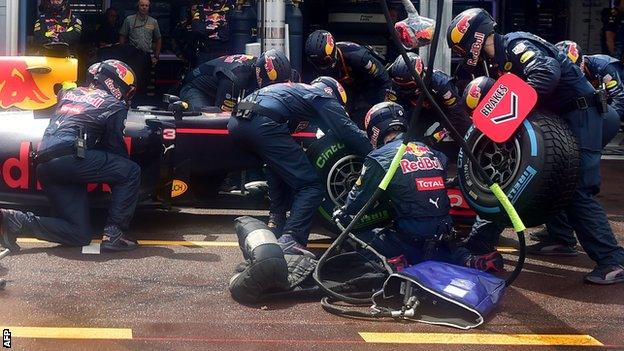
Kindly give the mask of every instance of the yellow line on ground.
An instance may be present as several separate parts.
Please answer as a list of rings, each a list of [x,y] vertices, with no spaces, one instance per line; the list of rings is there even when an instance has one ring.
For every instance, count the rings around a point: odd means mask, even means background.
[[[40,327],[14,327],[0,326],[1,329],[8,329],[11,333],[11,337],[20,338],[38,338],[61,339],[107,339],[111,340],[128,339],[133,339],[132,329],[112,328],[72,328]]]
[[[368,343],[390,343],[413,344],[469,344],[492,345],[545,345],[558,346],[604,346],[601,342],[589,335],[544,334],[469,334],[459,333],[455,334],[449,333],[381,333],[359,332],[360,336]]]
[[[139,240],[139,245],[150,246],[187,246],[210,247],[239,247],[238,242],[228,241],[196,241],[174,240],[170,241],[164,240]],[[44,244],[48,242],[32,238],[19,238],[17,241],[22,244]],[[309,243],[306,247],[313,249],[326,249],[331,245],[324,243]],[[517,249],[510,247],[497,247],[497,250],[502,253],[510,253],[517,252]],[[98,243],[102,240],[93,240],[92,243]]]

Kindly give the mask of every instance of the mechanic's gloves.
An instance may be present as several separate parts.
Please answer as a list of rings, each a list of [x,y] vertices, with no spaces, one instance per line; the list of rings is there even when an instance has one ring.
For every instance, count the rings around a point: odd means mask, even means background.
[[[243,303],[254,303],[258,301],[268,292],[284,291],[289,289],[288,274],[288,268],[283,252],[274,235],[264,222],[251,217],[245,216],[235,219],[235,227],[240,247],[244,257],[249,263],[243,271],[234,275],[231,279],[229,289],[232,296],[236,301]]]
[[[346,214],[344,211],[345,210],[345,206],[339,208],[333,212],[332,217],[333,221],[340,227],[338,228],[342,230],[345,228],[350,224],[354,217],[354,216]]]

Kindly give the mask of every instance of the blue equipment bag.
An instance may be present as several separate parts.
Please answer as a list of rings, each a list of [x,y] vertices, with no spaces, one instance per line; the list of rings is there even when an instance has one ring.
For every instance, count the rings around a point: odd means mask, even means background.
[[[390,313],[392,317],[432,324],[449,326],[461,329],[469,329],[474,328],[482,324],[486,316],[496,307],[503,295],[506,286],[505,281],[490,274],[473,269],[435,261],[427,261],[408,267],[401,272],[390,275],[384,283],[383,289],[373,295],[373,309]]]

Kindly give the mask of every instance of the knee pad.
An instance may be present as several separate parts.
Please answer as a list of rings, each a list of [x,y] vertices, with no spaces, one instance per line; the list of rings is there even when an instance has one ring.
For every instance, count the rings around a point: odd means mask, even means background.
[[[284,291],[289,289],[288,274],[288,266],[281,248],[278,244],[273,232],[267,227],[265,223],[252,217],[245,216],[235,219],[235,227],[240,247],[244,257],[250,263],[244,271],[233,276],[230,281],[229,289],[232,296],[236,301],[243,303],[254,303],[260,300],[267,292]]]

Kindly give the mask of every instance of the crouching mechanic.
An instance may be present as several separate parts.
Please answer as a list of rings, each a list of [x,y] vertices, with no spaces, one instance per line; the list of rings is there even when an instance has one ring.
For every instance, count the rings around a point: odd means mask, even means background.
[[[606,146],[617,133],[620,127],[620,121],[624,116],[624,90],[622,84],[622,63],[614,58],[606,55],[583,55],[581,47],[575,42],[567,40],[557,43],[555,46],[568,57],[571,61],[581,68],[586,77],[597,90],[604,89],[607,95],[609,104],[615,112],[604,114],[602,146]],[[562,256],[577,256],[576,246],[577,242],[566,215],[562,213],[554,218],[545,225],[547,229],[531,234],[531,238],[539,242],[526,248],[528,253],[539,255]]]
[[[406,64],[402,56],[398,56],[388,69],[388,72],[392,82],[393,94],[386,94],[386,101],[392,101],[397,103],[404,107],[408,118],[411,114],[412,110],[416,105],[420,93],[418,86],[411,73],[410,65],[423,80],[426,69],[422,60],[416,53],[408,52],[409,64]],[[454,83],[452,78],[444,72],[437,70],[433,70],[431,82],[431,90],[432,94],[451,122],[461,135],[465,134],[471,124],[471,120],[463,107],[460,103],[460,96]],[[425,102],[425,110],[419,122],[423,127],[428,128],[439,120],[431,108],[427,100]],[[449,133],[441,126],[431,133],[434,137],[440,139]],[[428,131],[422,130],[422,134]]]
[[[204,63],[200,65],[189,73],[185,78],[180,94],[180,98],[189,103],[192,110],[199,111],[208,106],[213,106],[217,107],[223,111],[231,111],[239,99],[252,92],[258,88],[256,81],[255,72],[256,57],[249,55],[240,54],[236,55],[222,56]]]
[[[574,136],[578,139],[580,150],[580,180],[570,205],[565,211],[570,224],[586,252],[598,265],[585,277],[585,281],[600,284],[610,284],[624,281],[624,249],[619,246],[611,228],[604,210],[595,197],[600,190],[600,166],[603,120],[597,99],[595,90],[577,66],[572,63],[566,55],[558,51],[553,45],[530,33],[518,32],[501,35],[494,32],[496,24],[490,14],[481,9],[470,9],[461,13],[452,20],[447,31],[448,44],[454,52],[464,58],[467,66],[477,67],[484,56],[502,72],[511,72],[522,78],[538,92],[538,107],[550,110],[562,117],[568,124]],[[607,111],[612,109],[607,106]]]
[[[140,167],[129,158],[123,132],[128,110],[127,104],[135,92],[135,77],[133,72],[125,63],[115,60],[107,60],[100,64],[93,83],[88,87],[81,87],[59,91],[57,108],[45,132],[35,159],[37,175],[58,218],[35,216],[34,213],[0,209],[0,243],[9,249],[19,250],[15,239],[22,235],[33,236],[38,239],[70,246],[88,245],[92,239],[87,192],[87,183],[107,183],[112,190],[108,219],[104,228],[101,249],[115,251],[132,250],[138,246],[136,242],[127,238],[123,231],[127,229],[137,204],[140,179]]]
[[[455,246],[447,240],[452,236],[452,220],[449,213],[450,203],[445,186],[447,159],[445,155],[421,143],[409,143],[400,164],[400,169],[395,174],[386,191],[395,213],[393,226],[362,233],[357,236],[369,244],[388,259],[404,256],[411,265],[427,259],[434,259],[487,271],[499,272],[503,270],[503,258],[497,251],[481,256],[472,256],[467,249]],[[383,102],[372,107],[365,119],[366,129],[372,145],[377,148],[367,156],[360,177],[350,192],[345,206],[333,214],[345,227],[350,220],[365,204],[373,194],[388,170],[407,130],[407,122],[403,108],[398,104],[391,102]]]
[[[299,144],[292,138],[291,133],[309,122],[317,126],[325,133],[331,133],[361,156],[366,155],[371,149],[365,134],[349,118],[341,102],[346,102],[346,95],[339,83],[329,77],[312,85],[286,82],[291,78],[290,64],[284,54],[274,50],[270,50],[258,59],[256,72],[260,89],[246,98],[237,105],[228,124],[228,130],[236,142],[261,158],[272,175],[269,179],[269,196],[271,200],[271,211],[285,215],[286,209],[290,210],[290,215],[285,221],[279,242],[286,254],[303,254],[313,257],[314,255],[305,249],[314,215],[322,199],[323,190],[317,173]],[[292,194],[292,201],[276,200],[287,198],[282,194]],[[288,207],[281,210],[277,209],[276,201],[282,201],[281,206]],[[273,70],[267,72],[267,67]]]
[[[353,42],[335,42],[333,35],[325,30],[315,30],[307,39],[305,45],[305,54],[308,60],[314,67],[318,74],[335,78],[342,84],[347,91],[350,99],[347,109],[352,118],[360,123],[363,117],[373,104],[384,101],[387,91],[392,88],[388,74],[383,65],[372,53],[369,49]]]

